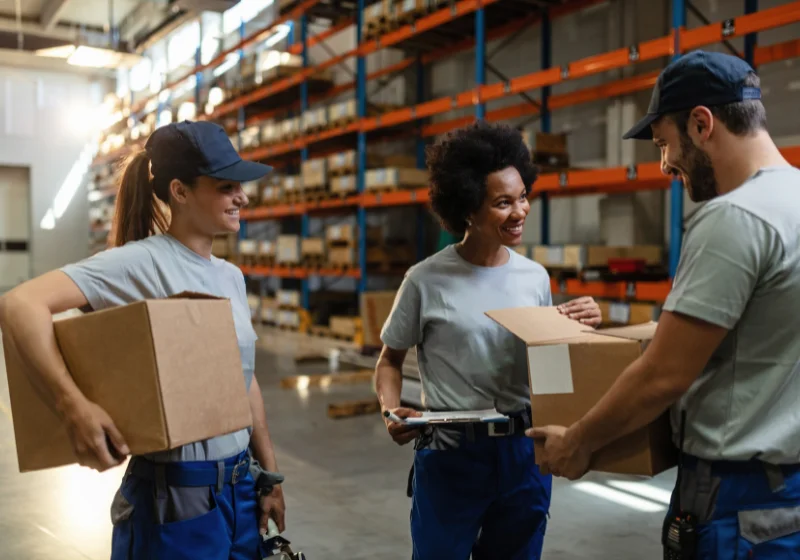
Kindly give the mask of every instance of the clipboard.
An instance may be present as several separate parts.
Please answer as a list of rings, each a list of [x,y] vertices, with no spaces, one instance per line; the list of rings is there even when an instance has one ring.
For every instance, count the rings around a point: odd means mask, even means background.
[[[421,417],[409,417],[405,419],[405,423],[412,425],[445,424],[478,423],[506,423],[510,421],[509,417],[500,413],[495,409],[457,411],[437,412],[423,411]]]

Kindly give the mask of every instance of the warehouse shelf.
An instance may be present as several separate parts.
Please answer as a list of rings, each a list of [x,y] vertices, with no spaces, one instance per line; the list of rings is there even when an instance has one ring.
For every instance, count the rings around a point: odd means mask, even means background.
[[[472,13],[481,7],[490,8],[501,0],[463,0],[450,7],[445,7],[432,14],[375,39],[363,42],[355,49],[338,55],[305,70],[301,73],[261,88],[216,107],[208,118],[216,119],[262,99],[270,97],[290,89],[311,78],[314,74],[331,68],[353,57],[362,57],[389,46],[403,47],[412,38],[433,33],[437,30],[443,32],[447,30],[447,25],[456,22],[463,24],[464,16]],[[510,34],[541,20],[541,15],[531,13],[530,4],[508,0],[503,0],[502,6],[497,5],[497,10],[489,10],[486,14],[505,14],[497,21],[495,30],[491,24],[487,24],[487,38],[494,39]],[[430,53],[422,57],[423,63],[429,63],[454,53],[469,49],[475,44],[475,40],[459,41],[454,48],[452,38],[443,42],[438,54]],[[560,4],[552,9],[551,17],[557,17],[599,2],[601,0],[574,0],[566,4]],[[411,66],[414,59],[406,59],[389,70],[385,69],[369,75],[367,79],[376,79],[385,75],[402,70]],[[355,87],[355,81],[336,88],[330,95],[337,95]],[[472,24],[468,23],[467,35],[473,33]],[[458,37],[464,37],[465,31],[458,32]],[[511,5],[517,6],[514,10],[508,10]]]
[[[316,142],[355,132],[369,132],[406,123],[491,101],[602,72],[674,54],[674,33],[639,45],[585,58],[565,65],[535,72],[503,82],[471,89],[458,94],[404,108],[375,117],[369,117],[347,126],[303,136],[293,141],[242,153],[245,159],[257,160],[282,155],[303,149]],[[725,39],[745,34],[740,30],[755,32],[800,21],[800,2],[735,18],[725,32]],[[621,95],[651,87],[655,73],[631,79],[554,97],[555,104],[550,109],[607,98],[611,95]],[[723,40],[723,24],[719,22],[689,31],[680,30],[681,39],[689,32],[693,45],[702,46]],[[792,57],[792,48],[777,52],[762,51],[774,61],[782,54]],[[530,109],[519,107],[503,109],[510,115],[517,111],[537,110],[529,104]],[[682,51],[688,50],[681,41]],[[444,127],[439,124],[429,126]]]
[[[573,279],[559,280],[551,278],[551,292],[555,295],[562,295],[572,297],[580,297],[587,296],[605,299],[647,301],[661,303],[665,301],[672,287],[672,281],[634,282],[620,282],[584,281]]]

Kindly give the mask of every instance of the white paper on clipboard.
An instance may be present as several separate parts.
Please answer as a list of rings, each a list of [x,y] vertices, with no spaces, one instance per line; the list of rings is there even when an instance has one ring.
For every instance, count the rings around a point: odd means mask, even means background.
[[[422,416],[405,418],[406,423],[417,425],[447,423],[458,423],[489,422],[493,423],[502,422],[508,422],[511,418],[500,413],[495,409],[487,409],[485,410],[453,411],[443,412],[422,412]]]

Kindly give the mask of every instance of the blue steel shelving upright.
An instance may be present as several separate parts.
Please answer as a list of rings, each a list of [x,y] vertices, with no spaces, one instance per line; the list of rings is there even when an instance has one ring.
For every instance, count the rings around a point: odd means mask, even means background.
[[[360,268],[360,274],[357,289],[358,297],[365,291],[367,283],[366,248],[366,209],[360,204],[357,209],[357,224],[358,260]],[[366,108],[367,95],[366,86],[366,61],[364,56],[358,56],[356,76],[357,115],[358,119],[364,119],[367,113]],[[360,194],[364,192],[365,184],[366,160],[366,133],[360,130],[357,134],[356,166],[357,170],[356,180],[357,192]],[[364,24],[363,17],[365,0],[358,0],[356,19],[356,44],[360,46]]]
[[[670,213],[669,276],[674,277],[679,262],[683,230],[683,218],[684,198],[683,185],[681,179],[672,179],[670,186],[670,194],[671,198]],[[672,0],[672,24],[674,41],[673,60],[677,59],[680,55],[680,37],[681,31],[686,25],[685,0]]]

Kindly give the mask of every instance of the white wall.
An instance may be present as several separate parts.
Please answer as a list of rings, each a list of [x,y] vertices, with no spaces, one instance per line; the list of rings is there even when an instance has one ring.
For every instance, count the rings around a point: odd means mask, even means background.
[[[14,68],[0,67],[0,165],[30,167],[31,199],[31,234],[32,272],[34,276],[88,256],[88,205],[85,186],[79,188],[53,230],[45,230],[40,227],[41,220],[53,203],[53,199],[89,140],[92,109],[100,106],[103,91],[87,77],[61,73],[51,73]]]

